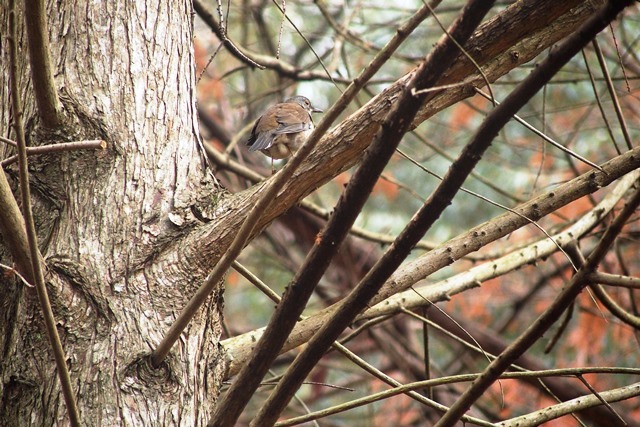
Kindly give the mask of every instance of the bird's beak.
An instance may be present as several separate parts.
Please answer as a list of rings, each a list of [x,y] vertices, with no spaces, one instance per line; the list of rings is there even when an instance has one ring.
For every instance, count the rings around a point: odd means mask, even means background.
[[[312,107],[312,108],[311,112],[314,113],[323,113],[323,110],[316,107]]]

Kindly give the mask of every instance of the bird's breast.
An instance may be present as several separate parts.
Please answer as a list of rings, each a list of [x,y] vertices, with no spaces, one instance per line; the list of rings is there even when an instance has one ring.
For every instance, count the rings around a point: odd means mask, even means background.
[[[263,152],[274,159],[282,159],[295,154],[300,147],[311,133],[313,129],[309,129],[301,132],[285,134],[279,134],[274,136],[271,146],[263,150]]]

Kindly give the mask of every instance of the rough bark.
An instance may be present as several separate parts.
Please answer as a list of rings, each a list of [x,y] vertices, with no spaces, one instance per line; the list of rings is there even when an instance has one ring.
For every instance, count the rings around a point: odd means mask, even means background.
[[[30,166],[42,252],[48,267],[48,287],[67,357],[83,422],[89,425],[190,425],[206,423],[208,405],[214,402],[219,384],[220,356],[218,346],[221,297],[218,293],[185,334],[165,366],[158,370],[149,370],[144,357],[154,347],[169,324],[204,276],[204,269],[185,264],[178,246],[171,246],[199,224],[191,208],[213,205],[217,189],[206,179],[197,150],[191,2],[135,3],[53,2],[48,5],[51,46],[57,86],[61,90],[67,121],[63,130],[45,131],[37,115],[26,63],[20,76],[29,144],[40,145],[64,141],[100,138],[108,143],[107,151],[54,154],[31,159]],[[1,417],[3,425],[65,425],[67,421],[50,349],[43,334],[41,317],[33,290],[11,280],[3,280],[0,301],[2,306]],[[2,100],[2,123],[10,123],[6,90]],[[28,57],[24,27],[20,42],[24,59]],[[161,264],[153,262],[160,252],[172,252]]]

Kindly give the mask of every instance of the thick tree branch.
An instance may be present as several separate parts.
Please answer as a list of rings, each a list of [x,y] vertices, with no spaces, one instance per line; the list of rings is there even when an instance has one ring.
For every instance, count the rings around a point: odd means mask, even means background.
[[[470,381],[476,378],[478,374],[462,374],[457,375],[415,382],[398,386],[322,410],[299,416],[275,423],[275,427],[281,427],[299,425],[303,423],[323,418],[355,408],[364,406],[374,402],[404,393],[411,390],[418,390],[435,386]],[[515,372],[508,372],[501,375],[500,379],[517,379],[533,381],[546,380],[550,378],[589,374],[594,373],[607,373],[614,374],[619,373],[638,374],[638,370],[634,368],[583,368],[553,369],[545,370],[541,368],[533,371]],[[640,394],[640,390],[634,385],[610,391],[618,393],[622,390],[630,390],[629,394],[618,395],[622,401]],[[574,405],[574,411],[588,409],[598,405],[597,401],[590,400],[591,404],[587,405],[580,405],[577,409]],[[503,422],[520,427],[520,424],[512,424],[513,419]],[[603,392],[604,396],[608,397],[612,395]],[[492,423],[486,423],[492,426],[497,425]],[[517,418],[523,420],[527,416]]]
[[[365,162],[369,166],[359,168],[359,173],[353,179],[357,184],[343,195],[334,215],[325,228],[324,235],[312,249],[305,262],[294,278],[270,322],[266,332],[252,356],[251,369],[245,369],[217,405],[209,425],[223,426],[234,424],[251,396],[259,385],[261,379],[267,371],[286,339],[286,335],[294,326],[313,290],[328,266],[335,251],[346,236],[384,167],[392,155],[404,132],[399,132],[394,140],[385,145],[382,141],[376,153],[369,153]],[[370,78],[374,75],[406,38],[428,14],[431,6],[423,6],[410,21],[401,28],[382,50],[345,91],[336,103],[327,113],[307,140],[267,189],[268,193],[277,186],[300,162],[311,150],[330,125],[346,107]],[[397,108],[407,113],[414,109],[413,115],[422,102],[409,93],[407,105],[397,104]],[[401,121],[407,130],[410,124],[409,120],[403,117]],[[424,84],[427,79],[422,75],[416,82]],[[260,199],[272,202],[267,192]],[[434,72],[434,76],[440,75],[441,71]]]
[[[376,304],[369,313],[373,317],[387,312],[387,306],[391,306],[390,310],[396,310],[394,306],[404,303],[401,296],[396,299],[395,295],[466,255],[528,224],[525,218],[510,212],[506,212],[446,242],[412,262],[399,268],[370,302],[372,306]],[[640,167],[640,146],[602,165],[603,172],[592,170],[533,199],[515,208],[526,217],[538,219],[573,201],[598,190]],[[222,341],[230,356],[229,376],[234,375],[247,360],[250,350],[262,333],[262,329]],[[327,321],[328,317],[337,307],[332,306],[302,321],[297,324],[283,350],[288,350],[308,341],[313,333]],[[452,295],[475,285],[462,283],[453,285],[445,283],[441,286],[432,286],[422,292],[424,297],[432,302],[445,301]],[[611,194],[612,198],[618,197],[638,175],[633,175],[625,179]],[[592,215],[599,219],[603,209],[595,209]],[[553,251],[558,248],[551,243]],[[386,300],[394,295],[392,300]]]
[[[480,27],[465,47],[472,53],[486,49],[499,53],[497,58],[487,65],[486,75],[493,81],[517,66],[530,60],[554,43],[577,28],[580,22],[587,18],[593,11],[590,2],[573,0],[569,2],[544,1],[541,6],[540,0],[527,0],[514,4]],[[261,229],[316,188],[357,163],[362,158],[362,153],[372,140],[391,104],[395,102],[399,92],[409,78],[405,76],[325,135],[305,162],[278,196],[270,211],[266,212],[256,230]],[[413,126],[417,126],[429,117],[447,106],[473,95],[473,89],[460,88],[453,90],[447,90],[437,94],[422,106]],[[452,67],[456,72],[456,77],[462,80],[475,74],[475,68],[466,59],[464,64]],[[517,30],[517,39],[498,30],[500,23],[513,30]],[[202,241],[195,242],[194,253],[201,257],[203,249]],[[220,239],[212,234],[211,238],[215,243],[215,249],[219,251]],[[517,61],[510,58],[509,52],[518,49]],[[574,9],[562,16],[567,7],[577,5]],[[540,21],[531,18],[532,9]],[[210,224],[211,229],[220,226],[216,224]],[[252,197],[248,192],[241,197]]]
[[[531,59],[577,27],[579,23],[593,12],[591,1],[571,0],[567,2],[556,2],[548,0],[525,0],[513,4],[481,27],[465,46],[472,54],[482,54],[483,48],[500,54],[485,65],[485,74],[493,81],[517,66]],[[378,129],[382,119],[397,98],[399,92],[407,80],[405,76],[325,135],[308,158],[294,174],[256,224],[253,235],[257,234],[272,221],[315,189],[358,162]],[[175,244],[180,248],[182,268],[186,270],[210,271],[209,262],[217,260],[223,255],[239,229],[239,216],[245,217],[247,212],[254,206],[264,184],[260,184],[239,194],[227,197],[225,202],[230,208],[216,213],[215,220],[195,229],[190,235]],[[436,93],[433,99],[424,104],[412,126],[416,126],[424,120],[444,108],[473,94],[473,88],[457,88]],[[463,65],[456,65],[450,70],[456,70],[455,77],[462,80],[475,74],[475,67],[465,59]],[[173,257],[174,246],[170,244],[165,252],[155,259],[159,266],[168,261],[175,264]],[[508,31],[517,31],[518,37],[512,37]],[[529,19],[532,13],[536,15],[537,20]],[[570,12],[563,14],[569,7],[574,7]],[[506,29],[502,30],[500,24],[504,24]]]
[[[255,193],[257,197],[246,210],[248,214],[235,223],[240,225],[230,244],[214,267],[204,283],[194,294],[152,354],[151,359],[153,365],[157,367],[164,359],[190,321],[229,268],[255,230],[272,206],[277,204],[277,195],[288,183],[293,182],[292,177],[303,161],[311,152],[321,137],[339,116],[362,88],[384,64],[406,38],[428,14],[428,7],[424,6],[405,24],[401,28],[385,47],[347,88],[339,99],[326,113],[312,133],[280,172],[268,182],[266,187]],[[201,244],[196,258],[203,258]],[[294,322],[298,316],[293,316]]]
[[[451,167],[444,180],[381,259],[369,272],[348,297],[342,302],[329,319],[313,337],[303,351],[296,358],[254,420],[254,425],[270,424],[275,421],[308,373],[317,363],[325,351],[361,310],[365,307],[369,300],[409,253],[413,245],[435,221],[449,204],[466,178],[500,130],[519,109],[587,42],[601,29],[600,24],[609,20],[600,18],[592,26],[596,29],[579,38],[571,39],[552,58],[548,58],[492,112],[482,125],[468,146],[464,149],[459,158]],[[385,135],[385,141],[393,141],[392,135]],[[408,101],[400,95],[399,104],[404,103]],[[408,82],[408,87],[414,88],[412,79]],[[406,113],[405,117],[409,120],[414,116]],[[375,139],[372,148],[379,140]],[[387,129],[383,123],[383,132]],[[420,73],[420,67],[415,75]],[[418,84],[417,89],[423,88]]]
[[[566,229],[551,236],[551,239],[545,237],[526,246],[513,251],[500,258],[475,266],[465,271],[435,283],[413,288],[396,294],[373,306],[360,316],[359,320],[388,315],[398,312],[402,308],[413,309],[433,303],[447,300],[452,296],[475,287],[487,281],[524,267],[549,256],[558,250],[558,245],[565,246],[579,240],[590,233],[607,216],[630,189],[635,186],[640,178],[640,170],[635,170],[622,178],[615,188],[609,192],[601,202]],[[421,269],[434,259],[426,255],[411,263],[414,269]],[[405,279],[399,278],[395,282],[405,283]],[[450,242],[446,242],[446,246],[451,247]],[[494,224],[499,228],[500,224]]]
[[[46,19],[46,9],[44,0],[35,0],[33,1],[25,1],[25,16],[29,47],[30,66],[35,95],[40,119],[43,125],[48,128],[58,128],[62,123],[63,118],[62,107],[55,85],[50,55],[49,36]]]
[[[488,366],[481,376],[462,394],[447,413],[436,423],[435,427],[453,426],[460,418],[497,378],[504,371],[520,356],[554,323],[588,283],[588,275],[595,270],[608,251],[610,246],[640,203],[640,188],[633,195],[618,216],[604,234],[600,242],[588,258],[583,268],[579,270],[548,309],[506,350]],[[622,1],[609,3],[603,11],[588,21],[575,36],[571,37],[555,52],[557,61],[575,55],[585,43],[592,39],[600,31],[608,25],[624,7],[628,6],[631,2]]]
[[[593,12],[593,2],[574,0],[566,2],[556,2],[548,0],[525,0],[513,4],[482,26],[465,46],[473,54],[482,54],[483,48],[500,54],[485,65],[485,74],[493,81],[517,66],[531,59],[555,42],[572,31]],[[319,186],[351,167],[359,161],[365,148],[369,145],[389,107],[396,101],[399,92],[408,80],[405,76],[325,135],[308,158],[288,181],[270,206],[260,218],[254,230],[254,236],[272,221]],[[185,239],[175,243],[179,244],[183,268],[192,271],[194,267],[200,271],[209,271],[209,263],[220,258],[238,231],[240,222],[238,216],[245,217],[247,212],[254,206],[264,184],[260,184],[244,192],[227,198],[225,202],[231,208],[216,213],[215,220],[196,229]],[[444,108],[473,94],[473,88],[456,88],[435,94],[434,98],[424,104],[412,126],[416,126],[424,120]],[[474,66],[465,59],[463,64],[450,68],[456,71],[455,77],[462,80],[476,74]],[[172,255],[174,248],[171,244],[163,255],[154,258],[160,266],[164,262],[176,263]],[[517,32],[518,37],[511,37],[510,30]],[[570,12],[563,14],[569,7],[574,7]],[[533,12],[537,20],[529,18]],[[501,29],[500,24],[504,24],[506,29]]]
[[[334,227],[340,231],[338,243],[343,239],[368,197],[378,177],[393,154],[405,133],[409,131],[413,119],[424,100],[425,96],[415,96],[416,90],[433,87],[452,62],[459,51],[457,43],[463,43],[468,39],[492,6],[494,2],[482,0],[477,1],[471,0],[466,5],[449,30],[442,38],[415,72],[382,124],[381,129],[366,152],[361,165],[356,171],[340,199],[330,220],[321,236],[321,245],[335,246]],[[310,341],[309,346],[296,358],[252,422],[253,426],[270,425],[275,422],[309,372],[353,317],[365,306],[368,299],[410,252],[413,247],[426,231],[410,227],[409,231],[398,238],[384,256],[358,285],[351,295],[344,300],[335,314]],[[273,330],[282,334],[279,338],[280,348],[285,339],[284,333],[288,334],[295,323],[293,323],[283,332],[276,323]],[[301,273],[299,282],[294,282],[294,287],[306,284]],[[325,256],[312,252],[306,261],[313,260],[312,255]],[[292,305],[299,305],[301,301],[291,300]],[[284,304],[280,307],[284,311],[289,309]],[[263,338],[267,338],[268,327]],[[276,337],[273,332],[270,340]],[[304,304],[297,309],[303,310]],[[319,275],[312,285],[319,280]]]
[[[535,342],[558,318],[588,284],[589,275],[594,271],[608,251],[610,246],[621,231],[628,219],[640,204],[640,189],[637,189],[622,211],[607,230],[598,245],[591,254],[584,265],[568,283],[548,309],[496,359],[488,366],[485,370],[459,398],[450,409],[434,426],[453,426],[459,419],[499,376],[503,372]]]

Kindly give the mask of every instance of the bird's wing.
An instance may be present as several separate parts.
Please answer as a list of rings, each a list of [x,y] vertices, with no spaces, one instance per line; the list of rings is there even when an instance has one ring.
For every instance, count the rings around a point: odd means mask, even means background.
[[[309,113],[300,106],[296,104],[285,104],[288,108],[279,108],[276,112],[276,119],[278,126],[274,131],[275,134],[297,133],[312,129],[313,125]]]
[[[288,103],[281,103],[273,106],[266,111],[256,122],[247,141],[250,151],[257,151],[266,149],[272,146],[275,135],[282,134],[298,133],[314,128],[310,115],[303,107],[296,104]]]
[[[262,148],[257,148],[257,141],[261,133],[257,130],[261,119],[261,117],[256,120],[256,121],[252,129],[249,137],[246,143],[249,147],[249,151],[256,151],[260,149]],[[264,141],[261,141],[261,144],[264,144]]]
[[[273,144],[274,134],[271,132],[262,132],[255,135],[253,133],[247,143],[249,147],[249,151],[257,151],[269,148]]]

